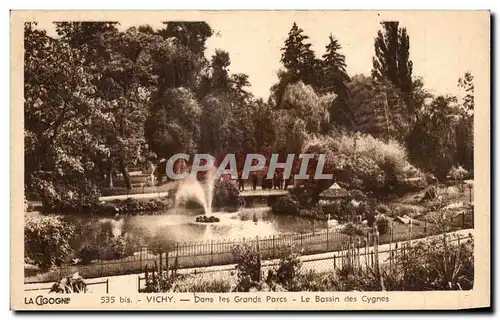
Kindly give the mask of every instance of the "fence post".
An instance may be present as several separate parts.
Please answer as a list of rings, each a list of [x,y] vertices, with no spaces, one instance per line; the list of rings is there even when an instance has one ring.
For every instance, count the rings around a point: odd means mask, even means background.
[[[368,265],[368,248],[369,246],[368,241],[369,243],[368,234],[367,237],[365,239],[365,250],[364,254],[365,258],[365,264]]]
[[[344,251],[345,249],[345,243],[342,243],[341,248],[341,257],[340,255],[341,263],[341,269],[344,269],[345,265],[345,255],[346,255]]]
[[[360,238],[358,238],[357,247],[357,256],[358,260],[357,263],[359,268],[361,268],[360,256],[360,252],[361,242]]]
[[[392,227],[391,230],[391,238],[389,244],[389,270],[392,270],[392,237],[393,233],[392,232]]]
[[[261,259],[261,254],[260,252],[259,239],[257,235],[255,240],[256,242],[256,247],[258,255],[258,277],[257,281],[260,282],[262,277]]]
[[[176,242],[176,255],[178,258],[179,254],[179,242]]]
[[[413,222],[412,218],[410,218],[409,233],[409,244],[411,245],[413,233],[412,234],[413,229],[412,231],[413,227]]]
[[[106,282],[106,294],[110,293],[109,292],[109,280],[107,277]]]
[[[394,224],[394,220],[392,220],[391,223],[390,237],[390,241],[392,244],[393,240],[393,236]]]
[[[141,281],[140,275],[138,275],[138,292],[140,292],[140,279]]]
[[[272,241],[273,251],[272,249],[273,254],[273,258],[274,258],[276,254],[275,239],[275,235],[272,236]]]
[[[163,263],[162,259],[163,253],[160,249],[159,256],[159,274],[163,273],[162,272]]]
[[[375,264],[377,275],[379,271],[379,256],[378,252],[379,248],[379,233],[380,232],[376,231],[375,236],[375,241],[374,245],[375,253]]]
[[[370,254],[371,258],[371,266],[375,265],[374,264],[374,254],[373,249]]]
[[[466,227],[465,226],[465,211],[463,211],[462,214],[462,228]]]
[[[213,239],[210,244],[210,264],[213,264]]]
[[[302,250],[303,244],[303,235],[301,231],[300,236],[300,246]]]
[[[333,259],[334,265],[334,269],[336,269],[336,256],[334,253]]]
[[[326,251],[330,250],[329,249],[329,228],[327,228],[326,239]]]
[[[168,250],[165,254],[165,268],[167,272],[167,275],[170,268],[169,257],[169,252]]]
[[[424,217],[424,233],[427,234],[427,219],[428,218]]]

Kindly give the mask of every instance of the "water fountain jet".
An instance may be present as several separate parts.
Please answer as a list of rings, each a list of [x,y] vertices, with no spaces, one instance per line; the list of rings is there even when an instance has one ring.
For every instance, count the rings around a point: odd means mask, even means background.
[[[185,179],[181,182],[179,188],[176,193],[175,200],[176,208],[180,203],[184,203],[188,200],[194,200],[202,206],[204,210],[204,214],[208,216],[212,213],[212,204],[214,191],[215,179],[215,169],[207,171],[206,176],[206,181],[204,182],[205,188],[201,182],[191,175],[187,175]]]

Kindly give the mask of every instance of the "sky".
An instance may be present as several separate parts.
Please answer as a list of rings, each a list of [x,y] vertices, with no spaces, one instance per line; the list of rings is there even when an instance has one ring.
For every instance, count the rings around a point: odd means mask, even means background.
[[[311,12],[304,11],[290,12],[285,11],[277,12],[254,12],[212,12],[199,16],[211,26],[215,33],[207,42],[206,57],[210,58],[217,48],[229,52],[231,60],[230,72],[248,74],[251,85],[249,89],[255,96],[266,99],[269,95],[269,89],[277,80],[276,72],[282,67],[280,63],[281,49],[294,22],[303,29],[318,57],[324,53],[330,33],[338,39],[342,47],[341,51],[346,57],[347,71],[350,76],[361,74],[369,75],[372,67],[372,58],[374,54],[374,40],[383,20],[398,20],[401,27],[405,27],[410,37],[410,57],[413,62],[413,75],[423,77],[426,88],[437,94],[450,94],[461,95],[457,85],[458,79],[467,71],[471,71],[475,77],[489,75],[489,50],[484,49],[489,47],[489,21],[479,12],[456,12],[422,11],[418,12],[372,11],[333,11]],[[153,17],[146,14],[137,14],[133,18],[117,19],[123,29],[148,23],[154,28],[162,27],[161,20],[172,20],[171,16],[165,19],[157,14]],[[50,21],[41,21],[38,26],[45,29],[51,34],[55,33]]]

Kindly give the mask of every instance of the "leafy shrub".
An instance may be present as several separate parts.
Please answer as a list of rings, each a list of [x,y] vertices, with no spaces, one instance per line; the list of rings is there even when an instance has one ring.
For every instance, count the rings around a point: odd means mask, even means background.
[[[469,290],[473,288],[474,274],[474,242],[472,236],[458,244],[455,239],[454,245],[448,235],[446,243],[443,237],[435,238],[427,242],[419,242],[415,245],[410,247],[407,253],[396,258],[394,272],[400,272],[406,276],[400,280],[399,287],[407,291],[438,290]]]
[[[108,238],[108,240],[102,245],[101,249],[100,258],[103,260],[117,260],[122,258],[128,256],[127,247],[127,242],[125,237],[120,235],[121,236],[115,237],[113,236]]]
[[[359,210],[353,207],[352,204],[344,202],[329,202],[325,203],[320,200],[320,206],[322,210],[325,219],[327,219],[329,214],[331,219],[335,219],[341,224],[349,222],[357,214]]]
[[[468,173],[468,171],[461,166],[453,166],[448,173],[448,175],[446,175],[455,181],[459,181],[464,179],[464,178]]]
[[[388,218],[384,216],[380,216],[376,221],[375,223],[378,231],[380,234],[381,235],[387,234],[389,232],[390,228],[390,222]]]
[[[237,208],[243,206],[244,202],[243,198],[239,196],[239,191],[236,185],[231,181],[216,181],[214,188],[213,202],[212,203],[214,207],[222,208],[224,207]]]
[[[99,252],[98,248],[92,245],[87,245],[85,246],[79,250],[78,254],[78,258],[79,258],[82,264],[89,264],[94,260],[98,259],[99,257]]]
[[[340,185],[347,189],[359,189],[365,192],[372,192],[378,194],[387,194],[410,188],[421,188],[426,184],[424,174],[408,162],[405,148],[396,141],[385,142],[366,134],[342,134],[332,136],[310,137],[303,147],[303,153],[326,154],[325,173],[332,173]]]
[[[208,216],[204,215],[202,216],[197,216],[195,220],[196,222],[209,223],[220,222],[220,219],[214,216]]]
[[[392,211],[387,205],[383,204],[378,204],[376,207],[375,211],[379,214],[386,215],[386,216],[390,216],[392,213]]]
[[[324,190],[324,186],[313,181],[307,180],[301,182],[300,186],[299,186],[290,190],[289,192],[298,203],[299,207],[303,208],[307,208],[311,207],[315,205],[319,199],[319,194]]]
[[[401,180],[398,185],[397,194],[402,194],[410,192],[415,192],[423,189],[428,185],[427,180],[423,177],[418,177],[414,178],[402,179]]]
[[[129,213],[146,212],[153,212],[167,209],[172,207],[173,203],[172,199],[168,198],[157,199],[157,198],[146,200],[140,200],[132,198],[128,198],[124,200],[116,200],[108,202],[104,202],[99,204],[96,212],[103,214]]]
[[[41,201],[45,211],[49,212],[66,213],[70,212],[91,211],[97,205],[100,194],[96,186],[84,176],[65,174],[62,180],[60,174],[48,172],[35,172],[31,177],[31,182],[28,187],[33,195]]]
[[[396,206],[393,210],[393,215],[396,216],[405,216],[413,217],[418,216],[420,212],[419,212],[417,208],[404,206]]]
[[[33,261],[36,265],[45,270],[55,265],[59,265],[69,257],[71,250],[68,240],[74,235],[74,226],[65,222],[61,216],[30,214],[25,216],[24,240],[25,244],[25,256]]]
[[[232,253],[237,263],[236,268],[238,275],[238,284],[235,291],[242,292],[248,292],[252,286],[256,286],[260,282],[261,278],[261,264],[260,255],[255,246],[247,243],[236,246],[232,248]]]
[[[211,292],[215,293],[230,292],[231,290],[231,282],[226,279],[213,278],[205,279],[205,278],[200,280],[196,277],[192,277],[176,281],[173,290],[175,292]]]
[[[436,186],[431,186],[426,190],[422,199],[422,201],[431,200],[436,199],[438,196],[438,190]]]
[[[101,195],[104,196],[110,196],[123,195],[130,194],[130,190],[129,190],[125,187],[110,187],[106,188],[101,188]]]
[[[300,259],[299,260],[300,255],[298,252],[294,252],[294,248],[292,247],[290,248],[284,248],[280,249],[281,252],[279,265],[276,272],[277,282],[281,284],[285,288],[289,291],[296,291],[301,288],[298,284],[298,280],[301,275],[301,271],[302,263]]]
[[[144,287],[139,289],[139,293],[150,293],[171,292],[176,282],[180,280],[183,276],[173,272],[172,273],[165,271],[159,272],[157,268],[152,271],[146,269],[145,276],[145,283]],[[156,261],[154,265],[156,266]]]
[[[432,185],[437,184],[438,182],[438,180],[434,174],[429,173],[425,175],[425,177],[427,184]]]
[[[336,278],[335,273],[331,272],[323,273],[319,273],[312,270],[303,273],[300,279],[297,284],[296,291],[321,292],[328,292],[337,291]]]
[[[285,196],[277,198],[273,205],[272,204],[272,209],[273,213],[280,214],[298,214],[299,212],[299,204],[297,200],[294,196],[290,195],[285,195]]]
[[[357,236],[355,235],[361,236],[365,236],[365,230],[362,225],[355,224],[351,222],[350,222],[346,224],[345,224],[341,232],[346,235],[351,236]]]
[[[367,225],[370,227],[372,227],[374,224],[376,220],[376,216],[375,212],[371,211],[368,211],[366,214]]]
[[[299,214],[299,216],[317,220],[325,220],[327,219],[327,215],[324,211],[322,207],[318,206],[315,207],[307,209],[300,209]]]
[[[319,204],[323,211],[325,215],[331,214],[329,215],[332,217],[339,215],[342,211],[342,204],[338,202],[333,202],[322,200],[320,200]]]
[[[349,196],[353,199],[357,201],[366,201],[367,199],[367,198],[366,194],[362,191],[358,189],[354,189],[349,191]]]

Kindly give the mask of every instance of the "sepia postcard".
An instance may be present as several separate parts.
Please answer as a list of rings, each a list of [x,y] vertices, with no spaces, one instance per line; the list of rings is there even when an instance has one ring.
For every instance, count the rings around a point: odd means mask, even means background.
[[[11,11],[11,310],[450,310],[491,307],[490,171],[490,11]]]

